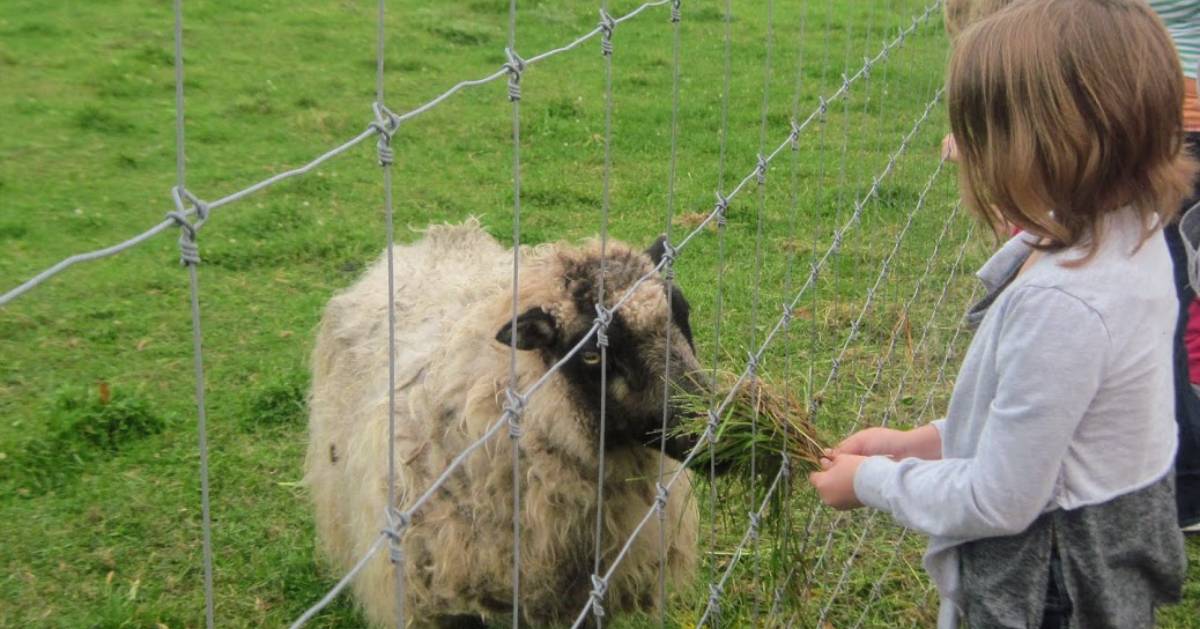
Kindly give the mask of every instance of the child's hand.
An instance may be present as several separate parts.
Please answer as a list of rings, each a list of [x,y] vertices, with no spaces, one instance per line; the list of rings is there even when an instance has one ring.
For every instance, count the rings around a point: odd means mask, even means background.
[[[904,458],[907,445],[906,433],[903,431],[879,427],[873,427],[856,432],[837,445],[832,452],[835,456],[843,454],[866,456],[882,455],[898,458]]]
[[[810,483],[814,486],[823,503],[838,510],[846,510],[863,506],[854,491],[854,477],[859,466],[866,457],[848,454],[834,455],[833,459],[825,458],[820,459],[822,471],[810,473],[809,477]]]
[[[948,161],[953,162],[959,162],[959,154],[955,138],[951,133],[944,136],[941,145],[941,156]]]

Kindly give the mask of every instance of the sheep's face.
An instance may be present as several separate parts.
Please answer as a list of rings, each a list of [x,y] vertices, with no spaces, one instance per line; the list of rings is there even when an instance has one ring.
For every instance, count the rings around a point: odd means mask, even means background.
[[[517,319],[517,349],[539,352],[547,367],[565,358],[561,372],[587,424],[583,428],[593,436],[600,435],[601,401],[605,401],[604,432],[607,448],[646,446],[657,449],[660,445],[665,397],[679,390],[697,392],[705,381],[695,354],[689,316],[689,305],[679,288],[661,277],[653,277],[637,287],[626,303],[614,312],[607,330],[608,344],[606,356],[595,334],[583,342],[594,322],[602,275],[605,307],[611,308],[641,277],[659,263],[663,249],[661,239],[645,252],[638,252],[618,243],[611,243],[603,265],[597,246],[562,253],[554,275],[560,284],[554,288],[560,299],[526,309]],[[673,437],[667,441],[667,453],[681,460],[694,442]],[[511,323],[501,327],[495,339],[506,345],[512,342]],[[677,409],[667,403],[667,427],[669,433],[679,421]],[[664,380],[669,353],[669,384]],[[571,355],[571,350],[582,341],[580,349]]]

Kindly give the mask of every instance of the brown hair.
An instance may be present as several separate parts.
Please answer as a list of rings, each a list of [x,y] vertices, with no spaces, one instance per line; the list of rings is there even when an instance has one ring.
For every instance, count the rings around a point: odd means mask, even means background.
[[[1172,219],[1188,191],[1197,166],[1184,150],[1182,125],[1183,77],[1173,45],[1159,19],[1140,0],[1022,0],[969,27],[958,36],[950,64],[947,91],[951,126],[961,154],[960,185],[965,202],[999,234],[1003,225],[1014,225],[1043,239],[1042,248],[1051,252],[1085,244],[1088,260],[1098,247],[1100,218],[1130,205],[1146,224],[1143,241],[1157,229],[1151,217],[1157,214],[1159,227]]]

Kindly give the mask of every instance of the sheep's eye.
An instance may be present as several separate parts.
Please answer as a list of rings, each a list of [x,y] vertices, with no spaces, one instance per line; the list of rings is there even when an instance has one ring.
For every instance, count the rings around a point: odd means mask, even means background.
[[[598,365],[601,360],[600,353],[593,351],[589,351],[582,354],[582,361],[587,365],[591,366]]]

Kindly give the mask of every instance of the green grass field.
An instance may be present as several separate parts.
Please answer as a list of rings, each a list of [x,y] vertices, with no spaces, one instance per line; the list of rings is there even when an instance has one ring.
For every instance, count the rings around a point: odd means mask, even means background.
[[[198,462],[187,281],[172,231],[118,257],[73,268],[0,312],[0,626],[202,627]],[[199,236],[207,379],[217,622],[222,626],[285,626],[338,579],[319,562],[301,472],[305,435],[306,361],[323,304],[384,249],[383,192],[372,140],[314,172],[215,212]],[[173,51],[169,2],[56,3],[8,0],[0,20],[0,290],[7,290],[63,257],[122,240],[162,220],[175,177]],[[993,246],[956,207],[953,166],[934,180],[859,326],[853,324],[936,164],[946,113],[939,103],[884,181],[813,290],[805,292],[790,331],[769,350],[763,371],[776,382],[822,401],[818,422],[829,438],[885,417],[900,425],[934,418],[943,406],[966,335],[951,340],[974,286],[970,274]],[[699,234],[677,264],[704,362],[739,371],[752,340],[761,338],[897,148],[940,84],[947,48],[937,12],[893,53],[774,162],[761,195],[752,183],[730,206],[721,283],[720,238],[714,230]],[[370,122],[375,70],[375,5],[370,2],[187,0],[185,10],[188,188],[204,199],[217,198],[312,158],[360,132]],[[765,90],[767,149],[786,138],[795,111],[801,119],[925,7],[917,0],[776,3],[771,73],[765,76],[766,2],[735,2],[725,174],[719,174],[724,3],[684,4],[675,240],[711,209],[717,187],[727,190],[755,167]],[[919,562],[921,541],[881,517],[820,513],[804,535],[814,498],[799,482],[727,585],[720,619],[725,626],[781,624],[880,627],[932,625],[936,607]],[[522,82],[523,242],[578,240],[599,233],[604,141],[602,61],[595,41],[528,69]],[[511,233],[511,113],[503,81],[462,93],[401,128],[395,139],[397,239],[409,241],[423,225],[477,216],[501,240]],[[655,8],[618,28],[615,38],[611,234],[644,245],[665,229],[671,115],[671,31],[666,8]],[[503,0],[433,3],[392,0],[388,6],[387,103],[395,111],[411,110],[461,79],[486,76],[504,62],[508,3]],[[516,49],[527,58],[594,27],[596,3],[545,0],[521,3]],[[721,481],[719,505],[704,504],[706,577],[728,565],[758,488]],[[1162,627],[1200,629],[1200,540],[1192,539],[1186,601],[1160,614]],[[706,582],[678,594],[670,623],[690,627],[704,610]],[[347,598],[339,599],[313,626],[355,626],[363,622]],[[822,386],[848,336],[836,379]],[[652,626],[655,619],[627,618],[619,625]],[[638,5],[622,0],[611,7],[618,16]],[[718,286],[722,292],[720,338],[716,336]],[[946,379],[937,376],[948,348],[951,352]],[[786,593],[771,614],[775,588]]]

